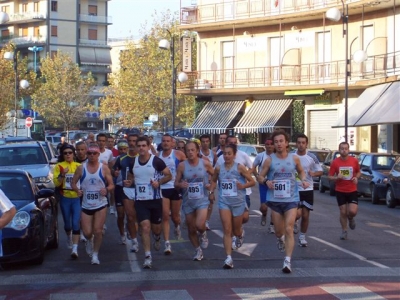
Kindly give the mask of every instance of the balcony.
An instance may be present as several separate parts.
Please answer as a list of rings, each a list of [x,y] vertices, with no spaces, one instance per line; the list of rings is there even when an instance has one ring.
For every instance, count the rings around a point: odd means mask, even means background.
[[[103,40],[97,40],[83,39],[79,39],[79,43],[80,45],[97,46],[105,46],[110,47],[107,45],[107,41]]]
[[[45,12],[25,12],[23,13],[19,13],[9,14],[9,20],[8,24],[16,24],[30,22],[41,22],[47,19],[47,13]]]
[[[345,78],[345,61],[335,61],[322,64],[282,65],[276,66],[234,69],[229,70],[201,71],[189,73],[189,80],[185,83],[181,84],[179,88],[181,94],[208,94],[228,92],[231,93],[233,88],[236,92],[242,88],[244,93],[249,93],[249,88],[254,93],[261,93],[281,91],[293,86],[300,88],[303,86],[308,88],[315,87],[317,88],[328,87],[333,90],[343,89]],[[349,78],[349,84],[350,88],[354,87],[360,80],[378,80],[393,76],[394,80],[400,77],[400,50],[398,52],[368,57],[368,60],[360,64],[352,62],[351,67],[351,74]],[[183,90],[190,89],[190,92]]]
[[[101,74],[107,73],[111,73],[111,68],[110,66],[94,65],[81,65],[80,68],[82,72],[103,73]]]
[[[79,17],[79,21],[82,22],[91,23],[112,25],[112,17],[108,16],[100,16],[93,14],[80,14]]]
[[[0,37],[0,46],[2,46],[8,43],[13,43],[18,47],[22,47],[26,45],[26,46],[46,44],[47,36],[22,36],[10,35],[6,37]]]

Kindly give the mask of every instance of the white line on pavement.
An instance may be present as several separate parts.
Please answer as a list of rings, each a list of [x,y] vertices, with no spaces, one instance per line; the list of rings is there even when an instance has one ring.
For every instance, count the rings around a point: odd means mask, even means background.
[[[362,261],[364,261],[378,267],[383,268],[390,268],[382,264],[372,261],[371,261],[364,257],[351,251],[345,249],[341,247],[323,240],[316,237],[311,236],[309,237],[324,244],[343,252],[348,254]]]
[[[389,230],[385,230],[385,232],[392,234],[396,236],[400,237],[400,234]]]
[[[130,251],[130,248],[132,244],[132,240],[128,240],[127,238],[126,248],[128,259],[130,265],[131,271],[135,273],[137,272],[141,272],[142,270],[139,265],[137,258],[136,253]]]

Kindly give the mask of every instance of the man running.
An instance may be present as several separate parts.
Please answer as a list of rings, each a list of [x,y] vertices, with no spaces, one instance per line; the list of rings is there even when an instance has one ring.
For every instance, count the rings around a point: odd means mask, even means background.
[[[82,204],[81,223],[83,234],[87,240],[86,245],[87,254],[92,257],[91,264],[100,264],[98,254],[102,243],[103,233],[103,228],[106,219],[107,203],[107,194],[114,189],[113,181],[111,176],[110,169],[99,161],[100,149],[97,144],[91,144],[87,151],[88,161],[77,168],[73,177],[71,185],[73,190],[82,198]],[[78,180],[80,183],[80,187],[77,186]]]
[[[335,189],[337,201],[340,212],[340,221],[342,229],[342,233],[340,236],[341,240],[347,240],[347,223],[351,230],[355,230],[356,224],[354,219],[358,211],[358,203],[357,184],[361,174],[358,161],[355,157],[349,156],[349,145],[346,141],[339,144],[340,156],[332,161],[329,172],[329,176],[328,178],[336,183]]]
[[[228,136],[229,135],[225,133],[221,133],[219,136],[219,142],[218,146],[215,147],[211,150],[215,153],[216,157],[219,157],[223,155],[223,152],[226,144],[226,140]]]
[[[303,188],[307,188],[309,184],[306,180],[306,175],[301,165],[299,158],[293,153],[288,153],[289,139],[288,134],[282,130],[273,131],[271,138],[273,139],[276,153],[272,153],[264,162],[259,176],[258,177],[258,183],[268,185],[267,198],[267,204],[272,212],[272,218],[274,225],[278,248],[281,252],[285,251],[285,257],[282,270],[285,273],[291,273],[291,258],[294,247],[294,237],[293,228],[296,217],[299,200],[298,187],[296,180],[296,171],[301,180]]]
[[[165,182],[161,185],[162,201],[163,210],[162,225],[165,243],[164,254],[169,255],[172,251],[169,239],[170,231],[170,224],[169,222],[170,216],[175,226],[174,232],[176,240],[181,238],[180,217],[180,212],[182,201],[182,197],[179,191],[174,186],[176,171],[178,164],[186,159],[185,154],[181,151],[174,150],[172,147],[173,137],[165,133],[162,138],[162,151],[158,152],[158,157],[163,160],[173,176],[169,181]]]
[[[209,199],[210,192],[209,191],[210,187],[209,176],[214,175],[214,170],[211,164],[207,159],[199,158],[199,146],[197,143],[190,141],[185,146],[188,159],[182,162],[178,165],[177,174],[175,180],[175,187],[178,189],[182,189],[183,199],[182,208],[185,214],[189,238],[195,249],[195,255],[192,260],[199,261],[203,259],[203,254],[202,249],[206,249],[208,246],[208,240],[205,226],[208,208],[211,201]]]
[[[107,150],[108,148],[111,152],[112,150],[113,157],[116,157],[120,155],[120,152],[115,147],[115,140],[112,136],[108,136],[107,139]]]
[[[87,161],[87,144],[83,141],[78,141],[75,146],[75,150],[76,154],[75,161],[79,163],[83,163]]]
[[[156,251],[160,250],[162,210],[162,206],[161,185],[166,183],[173,178],[170,171],[162,159],[149,153],[150,145],[149,139],[143,135],[137,139],[137,146],[139,154],[134,160],[129,169],[128,179],[124,181],[124,186],[129,187],[134,183],[136,190],[136,195],[135,208],[139,224],[142,229],[142,240],[145,253],[145,259],[143,267],[147,269],[152,267],[152,258],[150,248],[151,241],[150,232],[152,230],[155,241],[153,246]]]
[[[298,183],[298,187],[300,200],[300,205],[297,211],[297,216],[295,226],[298,221],[297,220],[301,217],[300,232],[298,243],[302,247],[306,247],[308,244],[305,237],[309,224],[309,219],[310,213],[313,209],[314,198],[313,183],[313,176],[321,176],[323,172],[318,159],[315,155],[307,150],[308,142],[308,137],[304,134],[298,134],[296,141],[297,149],[295,153],[299,158],[304,171],[306,175],[306,180],[309,186],[307,188],[303,188],[303,184],[297,176]],[[294,233],[298,233],[295,230]]]

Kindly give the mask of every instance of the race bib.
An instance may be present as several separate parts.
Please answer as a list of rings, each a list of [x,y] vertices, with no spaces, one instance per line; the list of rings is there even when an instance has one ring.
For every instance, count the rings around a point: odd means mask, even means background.
[[[341,179],[346,180],[351,180],[353,177],[353,168],[351,167],[339,167],[339,173],[344,177]]]
[[[274,198],[290,198],[290,180],[274,180]]]
[[[221,184],[222,196],[233,197],[237,196],[237,189],[236,180],[232,179],[223,179],[221,182]]]
[[[66,174],[65,177],[65,184],[64,189],[68,190],[72,190],[72,186],[71,185],[72,179],[74,174]]]
[[[85,194],[86,201],[88,205],[93,207],[98,206],[101,204],[101,197],[100,192],[96,191],[86,191]]]
[[[204,197],[204,187],[202,182],[195,182],[193,183],[189,183],[189,186],[187,190],[188,192],[188,198],[191,199],[200,199]]]
[[[136,195],[138,200],[152,200],[154,196],[153,188],[150,183],[140,183],[136,184]]]

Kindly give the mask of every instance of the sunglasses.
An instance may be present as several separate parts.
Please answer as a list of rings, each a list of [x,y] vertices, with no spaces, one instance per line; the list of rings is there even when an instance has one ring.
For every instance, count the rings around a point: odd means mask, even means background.
[[[74,153],[71,151],[67,151],[62,153],[65,155],[69,155]]]
[[[93,152],[89,151],[85,153],[88,155],[96,155],[99,153],[97,152]]]

